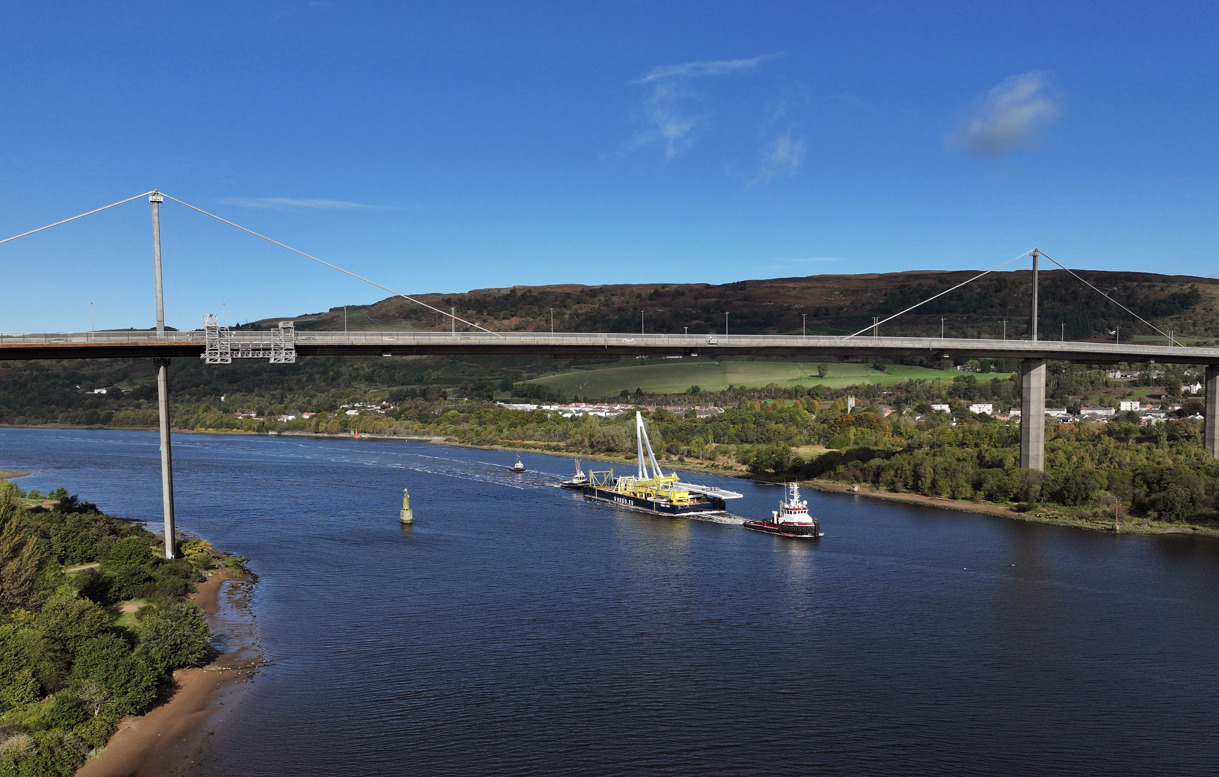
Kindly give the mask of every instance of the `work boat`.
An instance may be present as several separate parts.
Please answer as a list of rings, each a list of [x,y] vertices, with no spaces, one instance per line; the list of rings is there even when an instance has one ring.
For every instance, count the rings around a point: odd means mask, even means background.
[[[518,457],[516,463],[512,466],[508,468],[510,472],[519,473],[523,473],[527,471],[524,465],[519,456]]]
[[[814,539],[823,536],[818,522],[809,515],[807,502],[801,499],[798,484],[793,482],[786,484],[786,499],[781,501],[779,511],[772,511],[770,520],[754,521],[750,520],[743,523],[746,528],[782,536]]]
[[[681,482],[676,474],[667,475],[659,468],[646,433],[641,414],[637,410],[636,423],[638,466],[636,475],[615,477],[612,470],[588,472],[589,482],[583,489],[584,496],[589,499],[606,502],[645,512],[677,516],[723,512],[728,499],[740,498],[742,494],[722,489]]]
[[[575,473],[571,479],[564,481],[559,485],[563,488],[581,490],[589,484],[588,476],[583,472],[580,462],[577,458],[575,461]]]

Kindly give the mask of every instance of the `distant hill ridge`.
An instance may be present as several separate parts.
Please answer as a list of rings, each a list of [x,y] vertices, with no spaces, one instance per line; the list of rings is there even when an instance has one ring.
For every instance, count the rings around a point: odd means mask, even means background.
[[[800,333],[805,325],[809,334],[847,334],[870,326],[874,317],[887,317],[978,275],[980,271],[917,270],[883,274],[825,275],[737,281],[725,284],[623,284],[592,286],[569,284],[476,289],[463,293],[425,293],[410,296],[444,311],[454,307],[459,317],[495,331],[549,331],[553,320],[554,331],[680,333],[724,332],[726,312],[728,331],[734,334]],[[1029,336],[1032,270],[991,273],[884,326],[882,334],[930,336],[969,337]],[[1135,313],[1181,338],[1219,338],[1219,278],[1130,272],[1075,271]],[[1039,281],[1040,334],[1044,338],[1103,339],[1120,330],[1123,339],[1155,332],[1063,270],[1041,271]],[[368,306],[346,307],[348,329],[449,330],[450,319],[402,298],[392,297]],[[294,319],[300,329],[342,330],[345,309],[337,307],[323,313],[298,316]],[[253,326],[271,326],[282,318],[270,318]]]

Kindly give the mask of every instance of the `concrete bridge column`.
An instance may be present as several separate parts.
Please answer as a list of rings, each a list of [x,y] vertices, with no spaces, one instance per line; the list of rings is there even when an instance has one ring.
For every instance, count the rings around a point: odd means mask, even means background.
[[[170,358],[158,358],[154,360],[157,368],[158,402],[159,414],[160,448],[165,541],[165,558],[175,559],[175,524],[169,407],[167,374]]]
[[[1214,458],[1219,458],[1219,365],[1207,365],[1205,377],[1205,416],[1204,441],[1206,446]]]
[[[1021,467],[1029,470],[1044,471],[1045,405],[1045,392],[1046,360],[1029,359],[1021,362],[1021,379],[1022,395],[1021,418]]]

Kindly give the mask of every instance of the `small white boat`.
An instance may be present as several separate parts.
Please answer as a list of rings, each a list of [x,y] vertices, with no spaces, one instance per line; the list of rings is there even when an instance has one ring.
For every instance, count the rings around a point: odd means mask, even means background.
[[[509,471],[517,473],[522,473],[526,472],[526,469],[518,455],[516,463],[511,467],[509,467]]]

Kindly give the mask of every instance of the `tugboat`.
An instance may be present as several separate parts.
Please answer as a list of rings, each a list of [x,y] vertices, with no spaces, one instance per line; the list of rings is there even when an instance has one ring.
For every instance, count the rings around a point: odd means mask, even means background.
[[[770,520],[755,521],[748,520],[742,525],[746,528],[787,537],[813,539],[823,536],[818,522],[809,515],[807,502],[800,499],[798,483],[792,482],[786,484],[787,498],[780,503],[780,510],[772,511]]]
[[[636,412],[636,428],[638,465],[636,475],[614,476],[613,470],[590,471],[587,485],[582,490],[586,499],[605,502],[644,512],[676,516],[725,512],[725,499],[741,498],[742,494],[724,489],[681,482],[677,474],[665,475],[658,465],[643,424],[641,413]]]
[[[508,468],[510,472],[519,473],[523,473],[527,471],[521,460],[519,456],[516,462],[513,466]]]
[[[559,485],[563,488],[577,490],[581,490],[589,484],[588,476],[582,471],[580,462],[577,458],[575,461],[575,473],[571,479],[564,481]]]

